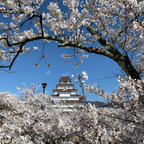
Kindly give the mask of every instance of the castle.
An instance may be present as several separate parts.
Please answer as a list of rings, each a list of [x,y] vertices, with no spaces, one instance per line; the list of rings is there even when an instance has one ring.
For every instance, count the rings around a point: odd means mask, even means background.
[[[63,103],[63,107],[66,109],[70,109],[74,107],[83,107],[85,103],[85,96],[81,96],[77,94],[77,90],[75,89],[73,83],[72,85],[72,80],[69,78],[71,77],[65,76],[61,77],[60,76],[59,82],[56,86],[56,89],[53,89],[53,94],[51,95],[53,98],[61,103]]]

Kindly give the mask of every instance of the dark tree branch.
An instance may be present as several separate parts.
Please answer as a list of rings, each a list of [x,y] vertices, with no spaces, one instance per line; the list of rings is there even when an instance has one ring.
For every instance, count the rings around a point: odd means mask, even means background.
[[[9,68],[9,66],[2,66],[4,65],[0,66],[0,68]]]
[[[22,44],[19,49],[12,61],[10,65],[9,66],[9,70],[10,70],[14,63],[16,59],[21,52],[24,44]]]
[[[76,43],[71,41],[67,41],[57,38],[59,37],[49,36],[36,36],[32,38],[28,38],[21,42],[13,43],[11,44],[8,40],[8,38],[5,38],[6,42],[7,40],[7,44],[9,47],[16,46],[22,46],[27,43],[36,40],[43,40],[41,39],[56,41],[60,44],[57,45],[60,47],[64,47],[68,46],[77,48],[82,49],[89,53],[93,53],[101,55],[108,57],[113,60],[124,70],[127,75],[132,77],[134,79],[141,79],[140,76],[140,75],[137,71],[133,66],[128,56],[126,55],[121,54],[120,52],[111,45],[109,45],[110,48],[105,50],[105,49],[100,48],[90,47],[84,45],[78,42],[79,43]],[[16,56],[12,62],[12,64],[10,65],[10,69],[11,68],[14,62],[18,55],[19,55],[20,51],[16,54]]]

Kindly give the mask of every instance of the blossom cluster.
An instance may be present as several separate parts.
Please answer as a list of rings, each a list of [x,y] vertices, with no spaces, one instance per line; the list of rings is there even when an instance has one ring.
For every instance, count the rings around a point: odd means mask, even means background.
[[[136,82],[131,79],[120,79],[120,87],[117,94],[111,94],[108,99],[109,107],[98,107],[93,104],[87,103],[81,110],[77,107],[73,107],[72,111],[65,111],[59,102],[54,100],[51,96],[40,94],[36,94],[37,86],[33,85],[33,89],[25,88],[23,89],[19,88],[19,90],[22,94],[19,98],[15,95],[7,93],[0,93],[1,98],[0,103],[0,140],[3,144],[10,143],[14,144],[15,143],[49,143],[53,142],[58,143],[87,143],[98,144],[103,143],[107,144],[111,142],[112,143],[129,143],[133,144],[137,143],[142,144],[144,139],[143,133],[144,129],[143,125],[144,119],[143,115],[144,113],[142,105],[138,103],[138,99],[134,96],[135,94],[135,87],[143,95],[144,91],[141,86],[142,82]],[[131,97],[127,99],[127,94],[134,91]],[[113,95],[118,95],[115,99]],[[125,100],[121,99],[125,96]],[[125,89],[128,88],[128,90]]]
[[[66,46],[78,47],[78,49],[82,46],[79,44],[84,44],[84,48],[80,48],[85,52],[87,47],[91,53],[91,49],[95,44],[99,54],[99,50],[104,49],[108,50],[109,48],[114,47],[117,49],[120,49],[126,53],[129,53],[130,59],[133,60],[133,57],[137,55],[137,52],[141,54],[143,43],[143,29],[144,25],[143,16],[143,10],[144,2],[135,0],[120,0],[116,1],[110,0],[81,0],[83,1],[75,0],[63,0],[62,3],[56,2],[48,2],[47,5],[42,5],[45,0],[29,0],[19,1],[15,0],[11,1],[9,0],[5,0],[0,2],[0,12],[4,17],[4,22],[0,22],[0,41],[3,48],[1,50],[8,52],[3,56],[0,57],[0,60],[10,60],[14,57],[14,53],[17,53],[16,49],[22,45],[35,40],[52,40],[56,41],[60,44],[66,43]],[[139,71],[143,73],[140,62],[139,63],[134,60],[132,63],[138,66]],[[84,58],[88,58],[88,54],[82,54],[84,55],[79,55],[80,59],[80,63],[82,63]],[[13,53],[9,53],[8,48],[13,48]],[[103,43],[102,39],[105,39],[106,44]],[[91,25],[93,30],[88,30]],[[42,11],[43,8],[46,11]],[[8,21],[7,24],[5,21]]]

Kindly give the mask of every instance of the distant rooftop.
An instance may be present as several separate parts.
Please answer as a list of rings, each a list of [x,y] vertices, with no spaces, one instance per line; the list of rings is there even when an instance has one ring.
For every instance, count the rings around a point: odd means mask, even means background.
[[[111,107],[111,104],[105,103],[106,102],[96,101],[88,101],[85,103],[89,103],[95,105],[97,107]]]

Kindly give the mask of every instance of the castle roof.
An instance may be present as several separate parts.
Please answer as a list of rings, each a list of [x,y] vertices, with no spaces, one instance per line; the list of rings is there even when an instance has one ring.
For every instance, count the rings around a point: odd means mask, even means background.
[[[62,76],[64,77],[60,77],[59,81],[71,81],[70,77],[68,76]]]

